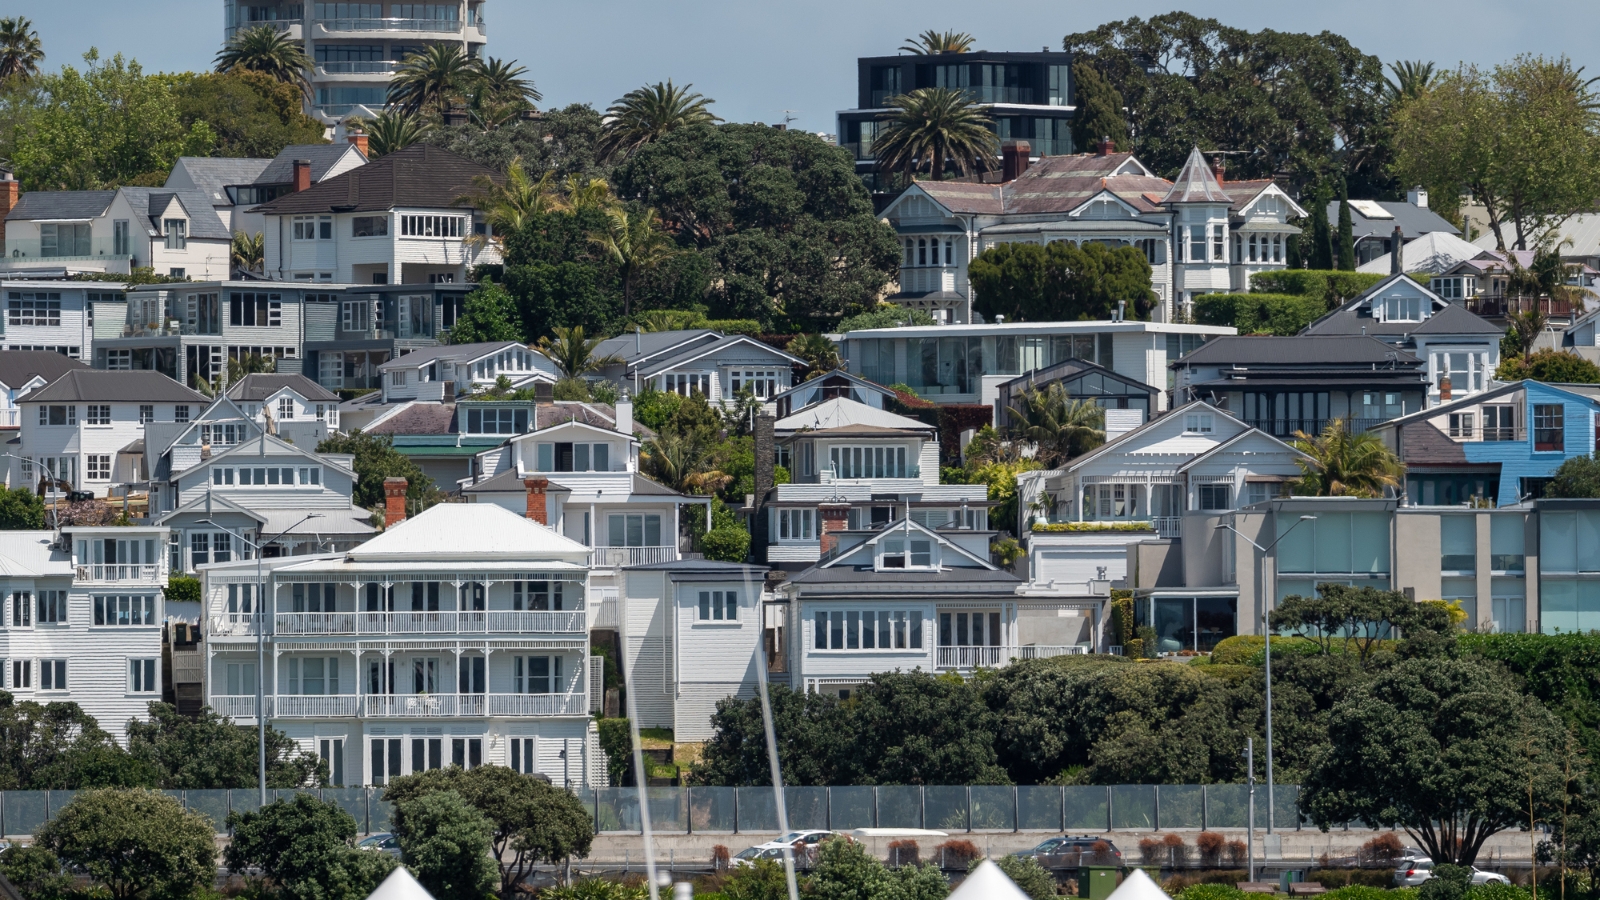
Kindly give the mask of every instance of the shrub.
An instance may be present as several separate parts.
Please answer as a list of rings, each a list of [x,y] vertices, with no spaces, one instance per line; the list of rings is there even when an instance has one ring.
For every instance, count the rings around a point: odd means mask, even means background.
[[[1389,276],[1382,273],[1363,273],[1350,271],[1285,269],[1277,271],[1258,273],[1250,278],[1250,293],[1284,294],[1313,298],[1321,302],[1327,311],[1364,292]]]
[[[1030,529],[1036,533],[1118,532],[1153,532],[1153,527],[1148,523],[1136,522],[1114,523],[1086,522],[1073,522],[1069,523],[1034,523]]]
[[[1323,300],[1318,297],[1268,293],[1228,294],[1204,294],[1193,301],[1195,319],[1199,324],[1235,327],[1240,334],[1268,334],[1292,337],[1327,311]]]
[[[1138,844],[1141,862],[1146,865],[1158,865],[1162,862],[1163,852],[1163,845],[1161,841],[1153,838],[1142,838]]]
[[[1530,892],[1518,886],[1495,883],[1488,883],[1471,886],[1466,893],[1467,900],[1529,900]]]
[[[998,867],[1032,900],[1050,900],[1056,896],[1056,884],[1053,876],[1032,857],[1018,857],[1007,855],[994,860]],[[969,865],[969,871],[977,866],[981,860],[977,860]]]
[[[1244,900],[1245,894],[1233,885],[1213,883],[1202,883],[1191,885],[1182,889],[1176,896],[1174,900]]]
[[[889,866],[920,865],[919,847],[916,841],[907,839],[891,841],[888,846],[888,862]]]
[[[1434,869],[1434,876],[1426,881],[1420,888],[1418,894],[1419,900],[1464,900],[1467,891],[1471,884],[1471,868],[1450,864],[1437,864]]]
[[[721,871],[729,868],[730,862],[730,853],[728,847],[724,845],[719,844],[712,847],[712,865],[713,871]]]
[[[966,869],[973,861],[982,857],[982,853],[972,841],[961,839],[947,840],[935,848],[932,859],[936,861],[941,869]]]
[[[1201,832],[1196,839],[1196,846],[1199,852],[1201,863],[1209,867],[1215,867],[1219,865],[1227,842],[1224,836],[1215,832]]]
[[[1359,857],[1364,865],[1379,865],[1392,863],[1399,858],[1404,849],[1403,845],[1397,834],[1393,832],[1384,832],[1361,845]]]
[[[1175,867],[1186,865],[1189,860],[1189,848],[1184,841],[1181,835],[1169,832],[1162,840],[1164,855],[1163,860],[1164,864]]]
[[[1332,889],[1324,896],[1336,900],[1395,900],[1394,893],[1384,887],[1362,884],[1351,884]],[[1392,872],[1385,871],[1380,873],[1392,881]],[[1328,882],[1323,882],[1326,887]]]
[[[750,336],[759,335],[762,331],[760,322],[753,319],[716,319],[714,320],[706,320],[700,327],[722,332],[726,334],[738,334]]]
[[[1326,887],[1331,889],[1339,887],[1350,886],[1358,888],[1369,888],[1386,889],[1392,884],[1393,869],[1387,867],[1379,869],[1341,868],[1336,869],[1328,868],[1309,870],[1305,880],[1322,883]]]
[[[1227,865],[1236,866],[1247,864],[1249,856],[1249,849],[1243,840],[1233,840],[1228,843],[1225,857]]]
[[[748,554],[751,540],[750,533],[741,527],[733,526],[721,526],[713,529],[700,537],[700,544],[706,559],[740,563],[744,562]]]
[[[1548,383],[1567,384],[1591,384],[1600,383],[1600,367],[1571,351],[1543,349],[1533,353],[1526,362],[1519,356],[1503,357],[1495,375],[1496,380],[1503,381],[1531,380]]]

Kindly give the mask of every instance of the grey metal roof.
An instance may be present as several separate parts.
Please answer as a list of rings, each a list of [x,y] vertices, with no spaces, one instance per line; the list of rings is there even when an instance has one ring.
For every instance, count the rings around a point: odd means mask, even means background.
[[[703,329],[673,331],[625,333],[601,342],[594,350],[595,357],[617,356],[630,364],[640,359],[661,354],[682,346],[710,344],[719,336],[717,332]]]
[[[17,220],[86,219],[98,217],[106,211],[115,196],[116,191],[31,191],[21,195],[17,204],[6,217],[6,221]]]
[[[181,168],[188,173],[196,188],[208,198],[214,206],[233,206],[225,186],[249,184],[256,180],[273,160],[254,158],[222,158],[180,157],[174,167],[174,172]],[[172,176],[168,176],[168,187],[172,186]]]
[[[770,566],[754,565],[702,559],[681,559],[676,561],[652,564],[635,565],[626,567],[629,571],[663,571],[673,573],[698,574],[751,575],[757,578],[763,578]]]
[[[1387,219],[1369,219],[1353,206],[1351,207],[1352,233],[1356,240],[1366,237],[1387,238],[1391,236],[1396,225],[1400,225],[1404,239],[1411,240],[1430,232],[1444,232],[1459,236],[1460,230],[1431,210],[1413,205],[1404,201],[1366,201],[1375,203],[1394,217]],[[1339,213],[1339,203],[1335,200],[1328,203],[1327,210],[1328,220],[1333,227],[1337,228]]]
[[[464,493],[482,493],[486,492],[497,493],[523,493],[526,489],[523,479],[535,477],[546,477],[546,473],[533,473],[519,474],[515,467],[505,469],[488,479],[462,489]],[[550,480],[546,492],[557,493],[570,493],[572,489]]]
[[[301,374],[253,373],[231,384],[225,394],[231,399],[258,402],[285,388],[291,389],[307,400],[325,402],[340,403],[340,397]]]
[[[27,351],[16,350],[0,352],[0,385],[15,390],[35,376],[43,377],[47,382],[54,381],[69,371],[91,369],[88,365],[80,361],[52,351]]]
[[[515,341],[500,341],[450,345],[437,345],[413,350],[379,365],[380,372],[403,368],[416,368],[438,360],[473,360],[509,347],[527,350],[527,346]]]
[[[1209,365],[1347,365],[1351,366],[1389,363],[1396,354],[1400,363],[1418,363],[1417,357],[1369,335],[1331,335],[1263,336],[1224,336],[1213,338],[1176,362],[1178,366]]]
[[[1503,334],[1503,330],[1461,306],[1455,304],[1451,304],[1436,313],[1412,332],[1416,334]]]
[[[161,373],[147,370],[111,371],[88,369],[73,369],[25,398],[25,402],[168,402],[206,404],[208,399]]]
[[[231,240],[231,233],[223,224],[210,199],[198,191],[174,191],[156,188],[124,187],[122,191],[135,210],[146,210],[147,220],[146,224],[152,236],[160,234],[160,217],[172,199],[176,198],[189,215],[190,221],[187,237],[197,239],[214,239]]]
[[[840,566],[824,567],[819,564],[791,577],[790,583],[809,585],[850,585],[855,589],[870,585],[874,588],[874,593],[905,593],[926,594],[930,589],[938,590],[941,585],[957,584],[966,586],[989,587],[1001,592],[1012,593],[1023,580],[1005,570],[971,567],[951,567],[936,571],[896,570],[879,572],[868,566]]]
[[[646,376],[667,370],[724,349],[743,345],[775,358],[775,362],[761,364],[783,365],[803,365],[804,361],[784,351],[745,335],[719,335],[715,343],[701,343],[686,347],[679,351],[653,358],[638,367],[638,374]]]
[[[350,143],[327,144],[289,145],[265,165],[254,178],[243,182],[228,182],[232,184],[254,183],[259,185],[278,184],[289,184],[293,182],[293,164],[295,160],[308,160],[311,165],[310,175],[313,183],[323,180],[329,171],[346,153],[359,152]]]

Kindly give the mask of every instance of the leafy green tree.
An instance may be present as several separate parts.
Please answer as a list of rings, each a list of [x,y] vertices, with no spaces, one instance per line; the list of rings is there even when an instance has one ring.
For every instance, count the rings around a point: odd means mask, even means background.
[[[1072,120],[1072,138],[1075,151],[1090,152],[1104,138],[1109,138],[1117,150],[1129,149],[1130,143],[1123,99],[1116,89],[1089,59],[1074,62],[1072,73],[1078,109]]]
[[[994,860],[998,867],[1032,900],[1053,900],[1057,895],[1054,875],[1043,867],[1034,857],[1004,855]],[[983,860],[977,860],[969,867],[969,871],[976,868]]]
[[[68,900],[75,897],[72,876],[64,871],[59,859],[50,850],[36,844],[31,846],[12,846],[0,855],[0,874],[16,888],[29,900]]]
[[[428,46],[405,57],[391,79],[388,90],[388,105],[405,114],[414,115],[431,114],[442,120],[452,102],[463,101],[478,79],[482,70],[482,61],[468,55],[462,44],[443,43]]]
[[[1600,367],[1573,352],[1553,349],[1541,349],[1530,354],[1525,360],[1516,356],[1503,357],[1494,377],[1501,381],[1529,380],[1557,384],[1600,384]]]
[[[537,120],[518,120],[488,131],[471,124],[433,129],[425,140],[498,171],[505,171],[517,159],[535,181],[546,171],[552,172],[559,183],[571,176],[604,177],[609,170],[597,160],[602,131],[601,116],[592,106],[573,104],[563,108],[543,111]]]
[[[230,263],[237,272],[251,272],[259,274],[263,271],[265,256],[265,245],[263,232],[257,232],[253,235],[235,231],[233,234],[230,247]]]
[[[26,487],[16,487],[3,490],[0,494],[0,530],[38,530],[45,528],[45,508],[42,498]]]
[[[42,75],[32,80],[33,89],[12,101],[10,136],[4,147],[24,191],[101,189],[133,183],[163,184],[175,160],[181,156],[208,156],[215,143],[215,133],[202,121],[184,127],[167,77],[145,75],[139,64],[116,55],[107,63],[93,49],[84,55],[84,70],[65,65],[59,74]]]
[[[608,108],[601,151],[605,158],[616,158],[628,155],[676,130],[693,126],[710,125],[724,121],[710,112],[709,107],[715,101],[690,91],[692,83],[679,87],[670,80],[630,91]]]
[[[1392,107],[1418,98],[1431,89],[1438,79],[1434,63],[1421,61],[1395,61],[1388,65],[1395,78],[1384,77],[1385,98]]]
[[[1387,591],[1365,586],[1358,587],[1334,583],[1318,584],[1315,598],[1288,594],[1269,615],[1273,633],[1291,632],[1316,645],[1323,654],[1335,652],[1354,653],[1364,668],[1369,664],[1383,641],[1393,641],[1398,633],[1414,641],[1426,634],[1445,634],[1453,629],[1442,606],[1415,602],[1398,591]]]
[[[386,478],[401,477],[408,479],[407,500],[411,503],[421,503],[433,488],[433,483],[411,459],[394,450],[391,437],[367,434],[358,429],[344,435],[330,435],[318,444],[317,453],[353,454],[354,468],[359,477],[352,500],[366,510],[384,505],[383,483]]]
[[[1320,434],[1313,436],[1298,431],[1291,443],[1308,458],[1296,460],[1303,472],[1298,489],[1314,496],[1382,496],[1384,488],[1398,488],[1405,469],[1392,450],[1370,432],[1352,433],[1344,419],[1333,419]]]
[[[1444,863],[1436,867],[1431,878],[1425,882],[1418,892],[1418,900],[1464,900],[1472,886],[1472,871],[1469,866]]]
[[[838,331],[843,332],[868,329],[937,324],[931,315],[922,310],[888,303],[882,303],[872,310],[844,318],[839,324]]]
[[[533,109],[533,103],[543,98],[532,80],[525,78],[527,70],[514,61],[485,57],[468,92],[468,113],[474,123],[483,128],[494,129]]]
[[[309,91],[309,73],[313,65],[301,41],[269,24],[240,29],[215,57],[215,72],[225,74],[243,70],[263,74],[283,83],[294,85],[305,91]]]
[[[710,531],[698,536],[698,540],[701,551],[707,559],[728,562],[742,563],[748,561],[750,544],[752,539],[750,534],[743,526],[732,525],[728,526],[715,527]]]
[[[1506,671],[1469,658],[1406,659],[1357,688],[1333,710],[1327,748],[1301,785],[1300,806],[1324,831],[1337,822],[1361,821],[1372,827],[1399,825],[1435,862],[1471,865],[1486,840],[1501,831],[1527,821],[1530,815],[1544,815],[1560,807],[1567,784],[1560,756],[1568,734],[1560,719],[1522,691]]]
[[[487,817],[456,792],[447,790],[425,793],[394,806],[394,827],[403,858],[420,883],[438,900],[479,900],[494,888],[498,880],[495,861],[490,857],[493,826]]]
[[[909,176],[926,169],[933,180],[942,180],[949,165],[960,175],[991,168],[999,149],[999,140],[992,128],[993,123],[984,109],[970,93],[955,88],[925,87],[885,100],[890,112],[881,115],[879,130],[872,146],[879,165],[884,171],[902,172]]]
[[[1327,311],[1320,298],[1272,293],[1202,294],[1190,301],[1195,321],[1199,324],[1232,326],[1241,334],[1269,334],[1292,337]]]
[[[1354,271],[1355,267],[1352,214],[1348,194],[1348,184],[1346,178],[1340,177],[1338,183],[1338,229],[1337,234],[1338,268],[1343,271]]]
[[[515,300],[506,289],[491,280],[485,280],[465,298],[463,310],[450,330],[451,342],[462,344],[478,342],[519,341],[523,340],[519,327],[519,319]]]
[[[1129,319],[1147,318],[1156,301],[1151,286],[1151,268],[1141,251],[1131,247],[1112,249],[1093,243],[1080,247],[1064,241],[1044,246],[1033,244],[1001,244],[981,252],[969,266],[969,275],[975,295],[974,308],[989,318],[1002,314],[1009,321],[1050,321],[1109,318],[1121,302]]]
[[[384,800],[405,805],[422,797],[452,792],[484,816],[491,826],[491,856],[499,862],[499,889],[502,896],[512,897],[519,883],[538,864],[559,864],[575,856],[586,857],[593,842],[593,814],[573,794],[502,766],[486,765],[467,770],[456,767],[438,769],[394,779],[384,791]]]
[[[630,214],[627,210],[614,208],[606,210],[605,227],[589,235],[589,242],[615,265],[622,284],[622,316],[631,315],[636,285],[646,274],[664,265],[681,252],[661,226],[660,218],[653,208]]]
[[[33,28],[31,21],[24,16],[0,18],[0,83],[14,81],[28,81],[39,74],[39,65],[45,57],[37,30]]]
[[[914,55],[936,55],[950,53],[963,53],[970,52],[975,42],[973,36],[964,32],[949,31],[941,32],[929,29],[915,38],[906,38],[906,43],[898,49]]]
[[[224,851],[224,863],[235,873],[254,868],[270,880],[283,900],[361,900],[371,893],[398,863],[391,855],[356,849],[357,823],[344,809],[300,792],[291,798],[277,800],[255,811],[231,811],[226,822],[232,839]]]
[[[282,82],[270,75],[241,68],[228,74],[190,73],[162,76],[171,80],[173,97],[180,123],[187,130],[202,122],[215,134],[215,156],[273,158],[285,147],[294,144],[316,144],[324,142],[322,124],[303,112],[303,93],[295,84]]]
[[[517,300],[523,333],[531,335],[551,334],[558,327],[581,327],[590,336],[612,333],[621,317],[622,289],[620,274],[613,263],[595,252],[589,237],[609,226],[605,211],[593,207],[530,215],[520,231],[504,236],[505,256],[504,284]]]
[[[1311,194],[1312,198],[1310,248],[1306,255],[1310,268],[1316,270],[1333,270],[1335,266],[1334,236],[1327,217],[1326,210],[1332,198],[1325,183],[1317,182]]]
[[[1556,471],[1552,480],[1545,488],[1544,496],[1551,498],[1600,498],[1600,461],[1593,456],[1581,456],[1566,460]]]
[[[837,369],[841,364],[838,347],[823,334],[805,334],[792,339],[786,347],[789,353],[806,360],[810,367],[808,377],[813,377]]]
[[[841,838],[826,840],[820,845],[817,862],[808,884],[809,896],[822,900],[941,900],[949,893],[948,885],[935,865],[906,866],[891,871],[880,861],[867,853],[863,845]]]
[[[693,126],[676,129],[634,153],[614,174],[617,194],[657,210],[680,244],[708,260],[705,300],[713,317],[760,319],[766,324],[785,319],[805,330],[829,330],[843,315],[874,306],[898,268],[900,249],[895,233],[877,220],[868,194],[847,151],[823,143],[812,135],[754,125]]]
[[[54,702],[43,704],[30,701],[16,702],[10,693],[0,691],[0,786],[10,790],[73,789],[113,786],[156,786],[157,776],[153,769],[137,764],[76,702]]]
[[[621,363],[621,358],[614,355],[603,356],[596,354],[596,348],[606,339],[600,335],[588,336],[582,324],[568,328],[556,327],[552,329],[553,339],[548,337],[539,339],[538,351],[553,363],[564,378],[581,378],[596,372],[604,367]]]
[[[204,815],[185,811],[176,798],[144,789],[100,789],[81,792],[35,834],[35,845],[54,853],[65,865],[88,876],[93,883],[104,887],[115,900],[131,900],[143,896],[185,897],[199,885],[208,885],[214,880],[216,851],[213,825]]]
[[[1008,781],[1005,771],[997,765],[994,748],[993,719],[976,684],[958,677],[929,678],[916,673],[877,673],[852,696],[850,746],[841,754],[844,783],[869,784],[1002,784]]]
[[[847,717],[837,697],[810,691],[795,692],[783,685],[771,685],[769,695],[784,785],[815,786],[843,783],[837,774],[839,750],[849,738]],[[712,717],[714,736],[704,747],[700,760],[693,766],[691,777],[696,784],[727,786],[732,785],[771,785],[771,771],[767,753],[759,698],[742,699],[731,697],[718,701]]]
[[[255,727],[238,726],[205,708],[198,717],[182,716],[172,704],[150,703],[148,720],[131,719],[127,727],[129,755],[158,772],[160,786],[167,789],[210,789],[255,787],[258,783],[258,737]],[[267,787],[283,789],[327,782],[326,763],[311,754],[300,751],[294,740],[280,730],[267,729]]]

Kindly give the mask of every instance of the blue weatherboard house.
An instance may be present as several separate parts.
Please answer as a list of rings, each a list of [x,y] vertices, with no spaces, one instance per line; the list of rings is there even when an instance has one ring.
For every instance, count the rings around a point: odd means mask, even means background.
[[[1594,454],[1597,444],[1596,422],[1600,417],[1600,385],[1575,385],[1520,381],[1386,422],[1372,429],[1406,464],[1406,495],[1412,505],[1461,505],[1469,502],[1505,506],[1541,496],[1548,481],[1567,459]]]

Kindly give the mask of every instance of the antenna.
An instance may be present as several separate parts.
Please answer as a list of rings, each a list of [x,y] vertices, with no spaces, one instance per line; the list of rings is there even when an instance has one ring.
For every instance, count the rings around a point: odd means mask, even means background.
[[[786,127],[791,123],[797,120],[797,116],[791,114],[799,112],[798,110],[786,109],[783,110],[784,116],[784,122]]]

